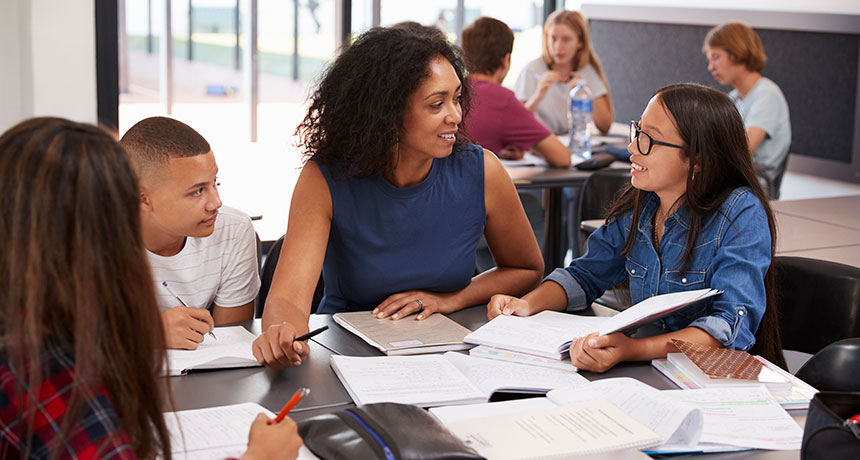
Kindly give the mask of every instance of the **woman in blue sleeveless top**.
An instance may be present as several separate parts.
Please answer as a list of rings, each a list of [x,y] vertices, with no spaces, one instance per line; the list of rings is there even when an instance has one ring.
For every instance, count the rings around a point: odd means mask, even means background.
[[[730,99],[719,91],[694,84],[676,84],[657,90],[638,122],[631,122],[631,183],[610,211],[605,224],[589,237],[586,253],[564,269],[557,269],[539,287],[520,299],[504,295],[494,296],[488,306],[488,315],[530,315],[545,310],[574,310],[583,308],[610,288],[626,280],[634,303],[656,295],[711,287],[723,291],[716,298],[685,308],[649,326],[650,337],[632,338],[620,333],[575,339],[570,348],[572,363],[580,369],[602,372],[622,361],[640,361],[666,357],[667,352],[677,352],[670,339],[755,352],[783,366],[776,307],[774,273],[769,269],[775,246],[775,222],[765,194],[756,177],[741,118]]]
[[[252,346],[258,360],[272,369],[299,365],[309,352],[307,346],[292,339],[308,331],[308,320],[314,287],[322,269],[326,292],[318,313],[365,310],[381,318],[401,319],[417,312],[417,320],[487,302],[498,291],[520,296],[536,285],[543,270],[541,254],[509,176],[493,154],[463,140],[460,133],[469,101],[468,85],[463,85],[464,67],[458,51],[441,34],[424,31],[376,28],[362,35],[333,63],[313,96],[306,116],[297,131],[308,159],[294,189],[286,238],[263,314],[263,333]],[[484,235],[498,267],[473,278],[476,247]]]

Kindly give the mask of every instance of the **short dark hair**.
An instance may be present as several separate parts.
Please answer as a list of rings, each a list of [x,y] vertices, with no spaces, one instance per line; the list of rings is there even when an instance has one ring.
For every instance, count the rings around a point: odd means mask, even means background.
[[[439,34],[420,35],[400,28],[373,28],[363,34],[330,65],[313,95],[306,115],[295,131],[306,159],[311,159],[327,168],[335,178],[364,177],[377,173],[383,174],[392,169],[408,99],[430,75],[430,63],[437,58],[443,58],[450,63],[460,81],[464,81],[465,69],[459,49],[452,45]],[[470,98],[468,85],[462,85],[460,101],[463,121],[467,118]],[[460,133],[465,129],[461,120],[456,143],[461,145],[465,140]]]
[[[463,29],[461,37],[463,51],[468,69],[470,73],[492,74],[501,66],[503,58],[513,50],[514,35],[512,31],[504,22],[488,17],[480,17]]]
[[[144,119],[132,126],[121,139],[120,143],[128,153],[138,179],[142,181],[148,181],[156,171],[160,170],[171,158],[186,158],[208,153],[211,149],[210,144],[195,130],[186,124],[173,118],[157,116]]]

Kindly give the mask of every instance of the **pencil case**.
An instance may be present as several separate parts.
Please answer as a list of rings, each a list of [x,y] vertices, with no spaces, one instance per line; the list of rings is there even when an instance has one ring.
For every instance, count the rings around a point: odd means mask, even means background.
[[[860,425],[852,426],[846,423],[847,419],[860,413],[860,393],[838,392],[819,392],[813,398],[810,403],[807,415],[801,449],[801,460],[817,460],[860,459]]]
[[[484,459],[450,432],[426,411],[417,406],[391,403],[376,403],[348,409],[334,413],[317,416],[298,423],[298,430],[307,448],[323,460],[379,459],[384,460],[469,460]]]

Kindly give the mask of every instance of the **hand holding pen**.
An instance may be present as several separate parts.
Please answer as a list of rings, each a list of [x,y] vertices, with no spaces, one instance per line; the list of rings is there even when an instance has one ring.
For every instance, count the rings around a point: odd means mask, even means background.
[[[212,331],[214,327],[214,322],[209,310],[189,307],[164,281],[162,286],[183,305],[161,311],[161,316],[167,348],[195,350],[204,340],[204,335],[208,333],[214,338],[216,338]]]

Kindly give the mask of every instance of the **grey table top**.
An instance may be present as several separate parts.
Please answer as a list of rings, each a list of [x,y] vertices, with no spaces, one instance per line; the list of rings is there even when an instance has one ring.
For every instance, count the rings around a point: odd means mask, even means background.
[[[351,399],[330,367],[329,363],[331,354],[341,354],[354,356],[380,356],[380,352],[336,324],[330,315],[311,315],[310,329],[326,325],[330,328],[310,340],[310,356],[300,367],[277,371],[266,369],[261,367],[200,372],[169,378],[176,410],[192,409],[248,402],[255,402],[274,412],[278,411],[297,389],[303,386],[311,387],[311,393],[289,414],[294,420],[300,421],[313,416],[343,409],[352,406]],[[617,377],[632,377],[659,389],[676,389],[675,385],[648,363],[623,363],[602,374],[580,372],[589,380]],[[799,457],[798,451],[753,451],[718,454],[708,454],[707,459],[795,459]],[[449,317],[468,328],[474,330],[487,321],[485,306],[477,306],[453,313]],[[602,316],[612,314],[612,310],[596,305],[578,314]],[[254,333],[259,333],[261,324],[259,319],[239,323]],[[805,419],[805,412],[794,412],[795,419],[802,425]],[[675,459],[688,456],[671,456]]]

